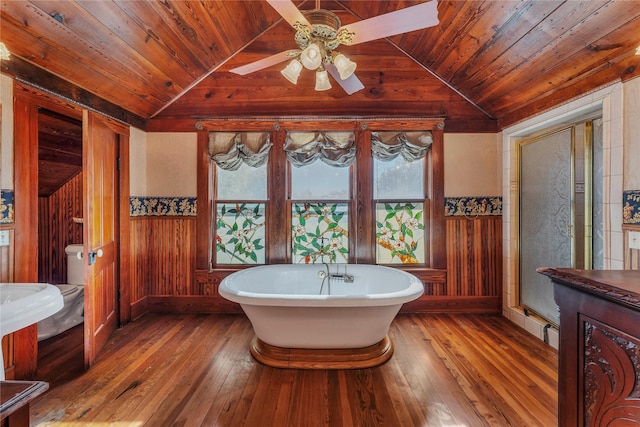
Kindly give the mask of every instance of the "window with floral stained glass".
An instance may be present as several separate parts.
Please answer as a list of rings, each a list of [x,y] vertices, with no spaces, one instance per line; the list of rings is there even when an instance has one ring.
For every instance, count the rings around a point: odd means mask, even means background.
[[[350,167],[355,157],[355,137],[353,132],[292,132],[287,134],[285,149],[290,165],[290,185],[292,241],[292,263],[349,263],[349,211],[351,195],[350,176]]]
[[[250,132],[230,133],[210,132],[209,153],[216,166],[214,170],[215,238],[215,264],[264,264],[266,247],[265,237],[267,188],[267,169],[266,165],[271,144],[268,133]]]
[[[422,133],[381,132],[372,134],[373,168],[373,196],[375,204],[375,218],[376,264],[424,264],[426,259],[427,235],[425,220],[426,155],[431,144],[431,133]]]

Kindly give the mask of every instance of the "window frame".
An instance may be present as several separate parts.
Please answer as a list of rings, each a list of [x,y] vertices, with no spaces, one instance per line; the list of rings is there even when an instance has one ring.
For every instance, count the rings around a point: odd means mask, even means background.
[[[378,265],[383,265],[392,267],[409,266],[428,268],[429,266],[430,252],[431,248],[429,244],[430,232],[430,210],[431,206],[428,192],[429,178],[429,173],[428,166],[430,163],[431,150],[429,150],[425,156],[419,160],[423,165],[422,175],[423,183],[423,191],[422,198],[393,199],[379,198],[377,199],[373,197],[374,189],[374,164],[378,160],[372,157],[372,190],[371,194],[372,202],[372,207],[375,213],[377,204],[382,203],[423,203],[423,214],[424,228],[423,232],[424,246],[424,254],[425,258],[424,262],[415,264],[381,263],[377,263],[377,254],[378,246],[374,236],[374,262]],[[376,230],[376,221],[374,216],[374,220],[373,227],[375,236]]]
[[[343,131],[356,130],[356,161],[350,166],[351,192],[350,204],[349,263],[375,264],[375,202],[373,198],[373,158],[371,154],[371,131],[412,131],[432,130],[433,144],[426,158],[424,198],[425,216],[425,232],[428,228],[428,246],[425,250],[425,265],[390,264],[394,267],[408,270],[427,278],[432,270],[439,280],[446,271],[446,250],[445,246],[443,138],[444,121],[440,119],[415,119],[403,120],[383,119],[360,120],[303,120],[281,121],[265,119],[261,121],[207,121],[198,123],[198,199],[205,202],[199,204],[196,223],[196,270],[212,272],[219,271],[224,274],[247,267],[243,265],[215,265],[215,238],[215,216],[213,192],[213,167],[207,152],[209,131],[270,131],[273,144],[267,165],[267,198],[265,202],[265,243],[268,249],[265,255],[265,264],[291,263],[291,214],[292,204],[289,186],[290,179],[289,166],[284,149],[286,130],[304,130],[315,131],[319,129]],[[276,215],[270,213],[287,211],[289,215]],[[320,200],[324,204],[330,201]]]

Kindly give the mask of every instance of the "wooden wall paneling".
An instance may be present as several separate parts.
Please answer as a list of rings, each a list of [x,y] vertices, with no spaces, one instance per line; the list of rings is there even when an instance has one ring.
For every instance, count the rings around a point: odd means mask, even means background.
[[[132,218],[130,222],[130,271],[129,275],[130,283],[130,294],[129,299],[131,319],[135,319],[146,312],[146,298],[149,293],[148,285],[149,281],[148,273],[149,269],[149,252],[147,246],[151,238],[147,218]],[[156,238],[163,238],[163,236],[156,236]]]
[[[39,281],[54,284],[67,283],[67,268],[65,247],[70,244],[83,244],[83,225],[73,220],[75,218],[82,218],[83,214],[82,209],[82,173],[78,173],[52,195],[38,198],[38,271]]]
[[[446,222],[447,228],[446,236],[447,256],[447,295],[452,296],[501,296],[502,288],[502,217],[479,217],[475,219],[468,219],[464,217],[449,217]]]
[[[169,295],[173,296],[192,295],[195,281],[196,219],[191,217],[163,217],[151,218],[144,218],[133,218],[131,222],[130,243],[131,262],[129,267],[131,284],[131,305],[139,302],[148,296]]]
[[[38,197],[38,251],[39,255],[38,260],[38,282],[46,282],[54,284],[63,282],[56,282],[51,279],[54,270],[58,270],[58,265],[51,265],[54,259],[53,248],[50,225],[53,220],[52,216],[58,216],[55,214],[51,215],[49,204],[49,197]]]

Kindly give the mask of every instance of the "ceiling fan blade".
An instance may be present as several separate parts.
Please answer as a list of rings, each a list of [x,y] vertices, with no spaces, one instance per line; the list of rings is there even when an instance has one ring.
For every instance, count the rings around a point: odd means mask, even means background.
[[[245,75],[271,66],[285,61],[292,58],[300,51],[296,50],[287,50],[245,65],[231,69],[228,71],[241,75]]]
[[[352,42],[343,44],[353,45],[373,40],[413,31],[434,26],[439,23],[437,5],[437,0],[427,2],[353,23],[340,27],[355,33]]]
[[[327,64],[325,67],[328,72],[338,83],[344,90],[348,95],[350,95],[364,88],[364,86],[355,74],[353,74],[346,79],[342,80],[336,67],[332,64]]]
[[[303,14],[300,11],[291,0],[266,0],[292,27],[296,22],[310,26],[310,24]]]

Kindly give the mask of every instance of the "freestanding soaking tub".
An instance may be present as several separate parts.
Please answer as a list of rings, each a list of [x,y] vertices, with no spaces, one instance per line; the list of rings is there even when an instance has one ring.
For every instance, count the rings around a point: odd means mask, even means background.
[[[393,352],[393,345],[387,334],[391,323],[403,304],[421,296],[424,291],[423,283],[414,276],[404,271],[388,267],[372,265],[321,264],[293,265],[278,264],[254,267],[239,271],[226,277],[219,286],[219,294],[229,300],[240,304],[250,321],[256,335],[251,344],[251,353],[259,362],[276,367],[333,369],[370,367],[383,363],[390,358]]]

